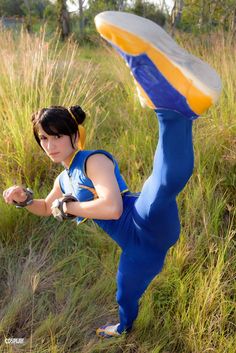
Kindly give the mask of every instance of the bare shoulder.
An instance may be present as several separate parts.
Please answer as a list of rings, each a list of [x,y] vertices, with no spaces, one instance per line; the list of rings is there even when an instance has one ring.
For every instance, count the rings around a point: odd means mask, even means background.
[[[114,170],[114,164],[112,160],[109,157],[102,153],[97,153],[95,154],[94,154],[89,157],[88,158],[86,162],[86,172],[88,176],[89,177],[97,173],[112,171]]]

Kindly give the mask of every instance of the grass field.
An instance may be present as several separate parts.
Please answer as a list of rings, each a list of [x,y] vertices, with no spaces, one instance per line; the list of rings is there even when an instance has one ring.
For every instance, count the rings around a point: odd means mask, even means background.
[[[141,301],[139,315],[131,335],[100,342],[95,336],[95,328],[107,322],[117,322],[117,306],[115,300],[115,277],[120,251],[107,235],[90,222],[78,227],[71,223],[61,224],[50,218],[40,218],[6,205],[0,198],[0,352],[64,353],[235,353],[236,340],[235,289],[236,258],[235,253],[236,130],[236,69],[235,65],[236,43],[228,36],[219,33],[203,38],[179,35],[178,41],[189,50],[209,62],[219,73],[223,82],[223,92],[217,105],[194,123],[195,167],[193,176],[178,199],[182,228],[181,238],[168,254],[163,272],[152,282]],[[53,165],[35,143],[31,129],[30,117],[32,112],[52,104],[68,106],[79,103],[86,111],[87,149],[103,148],[113,153],[119,162],[122,173],[133,191],[139,191],[150,172],[158,134],[155,113],[140,107],[128,69],[114,53],[100,42],[100,47],[81,47],[71,42],[62,46],[55,37],[46,43],[43,34],[31,37],[24,33],[14,37],[11,32],[0,31],[0,178],[1,192],[15,182],[29,186],[35,191],[36,197],[45,197],[61,167]],[[6,344],[5,338],[24,338],[24,344]]]

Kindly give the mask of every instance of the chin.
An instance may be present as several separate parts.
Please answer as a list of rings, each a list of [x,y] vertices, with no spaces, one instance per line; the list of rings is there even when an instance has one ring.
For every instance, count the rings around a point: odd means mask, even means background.
[[[61,159],[57,158],[50,157],[51,161],[55,163],[61,163],[62,162]]]

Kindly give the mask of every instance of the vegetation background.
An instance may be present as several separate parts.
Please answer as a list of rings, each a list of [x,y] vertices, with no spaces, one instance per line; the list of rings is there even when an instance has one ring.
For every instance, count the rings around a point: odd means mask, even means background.
[[[182,228],[181,239],[169,252],[163,272],[152,282],[140,303],[140,314],[130,335],[101,342],[94,334],[97,327],[107,322],[117,322],[116,288],[115,279],[120,250],[100,229],[90,221],[78,228],[71,222],[59,223],[50,218],[40,218],[6,205],[0,200],[0,351],[4,353],[16,352],[53,353],[96,353],[100,352],[119,353],[234,353],[236,344],[235,327],[235,272],[236,268],[235,247],[235,191],[236,187],[235,168],[236,143],[235,139],[236,83],[236,71],[235,67],[236,49],[232,10],[225,22],[221,18],[220,6],[235,6],[234,2],[226,1],[222,2],[192,1],[192,17],[185,16],[190,1],[175,1],[176,9],[181,9],[180,18],[174,22],[164,8],[158,8],[164,17],[167,30],[172,32],[180,45],[210,63],[219,73],[223,82],[223,91],[219,103],[194,123],[195,169],[192,178],[178,199]],[[46,1],[20,1],[14,1],[24,13],[19,14],[27,24],[20,30],[0,29],[0,178],[1,192],[14,183],[24,184],[33,188],[37,197],[45,197],[61,167],[53,165],[44,155],[33,139],[30,120],[31,113],[41,107],[53,104],[71,105],[79,102],[87,112],[87,148],[103,148],[113,153],[118,160],[122,172],[132,191],[138,191],[151,171],[153,155],[158,137],[157,123],[154,112],[141,109],[128,69],[119,57],[98,38],[88,21],[82,33],[78,17],[69,18],[70,30],[74,32],[60,38],[62,31],[55,32],[58,25],[54,16],[44,15],[57,10],[54,5]],[[217,11],[211,10],[211,22],[195,20],[194,13],[203,13],[202,4],[216,4]],[[46,4],[42,19],[31,6],[41,3]],[[84,13],[96,5],[98,10],[102,9],[99,4],[112,6],[110,2],[92,1]],[[6,344],[8,338],[24,338],[23,344]],[[0,12],[6,4],[11,5],[10,0],[0,0]],[[15,15],[4,10],[7,17]],[[143,10],[147,4],[140,1]]]

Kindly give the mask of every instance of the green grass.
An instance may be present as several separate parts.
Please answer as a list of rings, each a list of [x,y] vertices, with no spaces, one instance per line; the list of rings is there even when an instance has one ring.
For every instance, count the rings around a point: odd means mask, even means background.
[[[234,353],[236,341],[235,334],[235,274],[236,267],[235,248],[235,129],[236,93],[235,44],[221,33],[205,39],[179,36],[178,40],[190,50],[211,63],[221,75],[224,87],[219,103],[194,123],[195,157],[195,171],[187,186],[178,198],[182,227],[181,239],[169,252],[163,272],[152,282],[141,301],[140,313],[130,336],[100,342],[93,333],[99,325],[117,320],[116,290],[115,277],[120,251],[107,235],[90,222],[78,227],[71,223],[58,223],[53,219],[44,219],[6,205],[0,199],[0,282],[0,351],[6,353],[14,352],[55,353],[96,353],[100,352],[119,353]],[[153,112],[141,109],[127,68],[115,54],[102,45],[98,47],[81,47],[71,42],[63,45],[55,38],[46,43],[43,31],[40,36],[29,36],[22,32],[15,40],[10,32],[2,31],[0,37],[0,154],[0,173],[1,191],[15,183],[22,183],[33,188],[37,196],[44,197],[49,192],[55,177],[61,169],[48,161],[33,139],[30,120],[31,113],[41,107],[57,104],[68,106],[77,103],[81,104],[87,112],[87,148],[105,148],[115,155],[125,178],[133,191],[138,191],[151,171],[153,155],[157,139],[157,124]],[[4,337],[25,337],[24,345],[11,346],[4,343]]]

